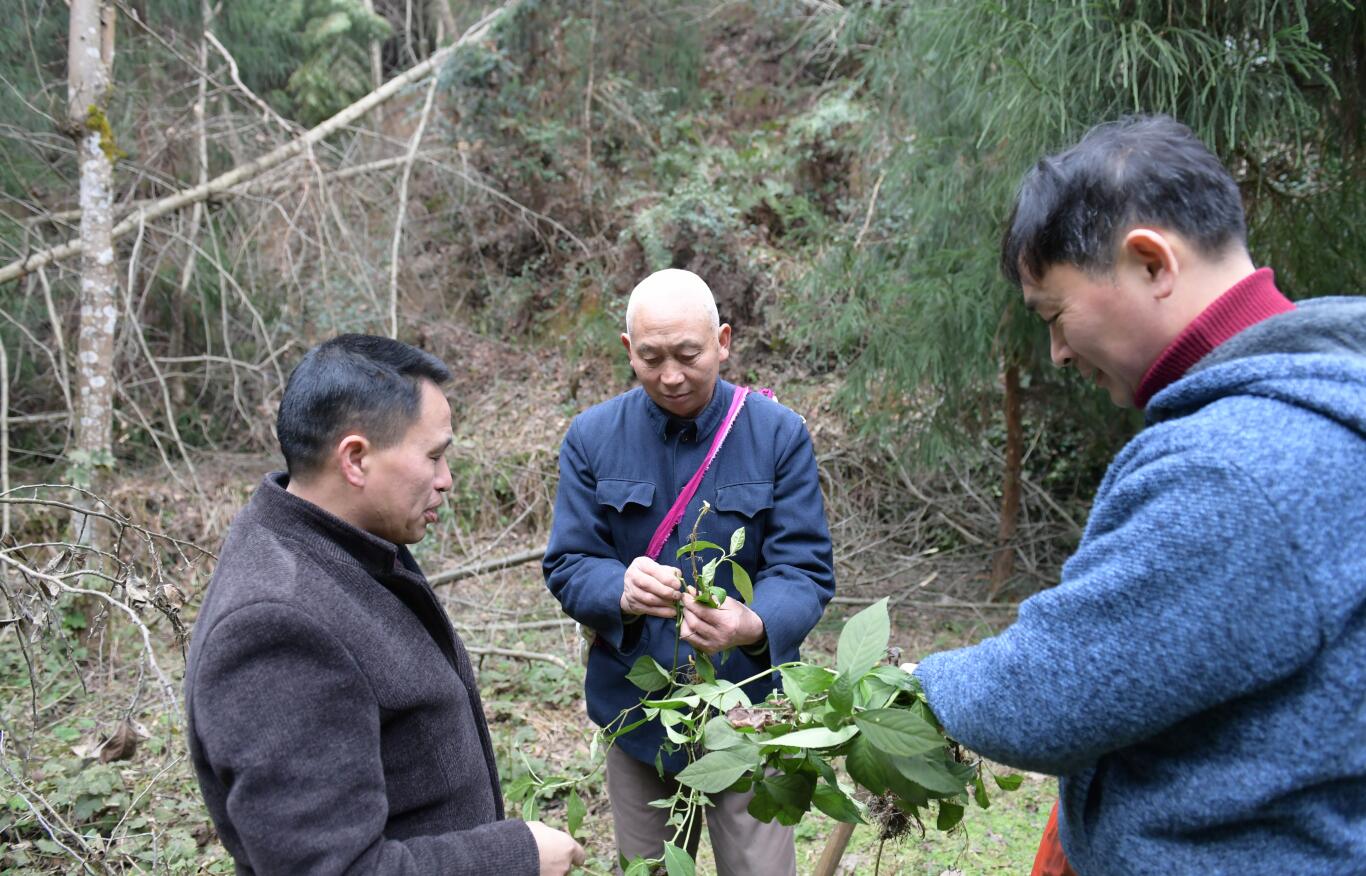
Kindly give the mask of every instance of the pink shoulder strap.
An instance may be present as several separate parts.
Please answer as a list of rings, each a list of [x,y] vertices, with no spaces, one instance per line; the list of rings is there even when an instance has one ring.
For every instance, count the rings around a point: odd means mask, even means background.
[[[695,495],[706,472],[724,441],[744,404],[748,393],[756,391],[768,398],[774,398],[773,390],[766,388],[752,390],[748,387],[737,386],[727,413],[716,433],[708,452],[700,466],[684,487],[651,538],[647,553],[650,558],[657,561],[665,543],[679,523],[688,505]]]

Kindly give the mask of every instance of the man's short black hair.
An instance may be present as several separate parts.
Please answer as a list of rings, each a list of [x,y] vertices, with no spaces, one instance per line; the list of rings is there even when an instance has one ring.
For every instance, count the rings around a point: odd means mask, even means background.
[[[1232,176],[1188,127],[1165,115],[1128,117],[1094,127],[1075,146],[1039,161],[1024,177],[1002,240],[1001,271],[1017,287],[1025,279],[1040,279],[1053,265],[1066,264],[1095,275],[1113,269],[1119,233],[1137,224],[1149,224],[1181,234],[1206,256],[1219,257],[1234,244],[1246,245],[1246,226],[1240,194]]]
[[[435,356],[399,341],[377,336],[342,334],[309,350],[290,376],[278,410],[276,432],[291,478],[307,477],[320,469],[332,446],[347,431],[363,434],[376,448],[388,447],[400,440],[419,415],[423,379],[441,385],[452,379],[449,368]]]

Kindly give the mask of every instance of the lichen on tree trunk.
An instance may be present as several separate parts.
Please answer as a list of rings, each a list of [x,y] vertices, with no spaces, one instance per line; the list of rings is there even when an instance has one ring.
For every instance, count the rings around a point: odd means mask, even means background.
[[[72,0],[70,7],[68,87],[68,123],[76,144],[79,173],[80,235],[82,250],[80,281],[80,317],[77,348],[77,407],[75,449],[71,456],[70,478],[79,486],[98,486],[98,473],[112,467],[112,435],[114,392],[114,344],[118,313],[116,290],[117,276],[113,243],[113,163],[119,153],[106,111],[112,65],[112,18],[106,4],[97,0]],[[78,535],[85,542],[91,537],[83,520],[77,520]]]

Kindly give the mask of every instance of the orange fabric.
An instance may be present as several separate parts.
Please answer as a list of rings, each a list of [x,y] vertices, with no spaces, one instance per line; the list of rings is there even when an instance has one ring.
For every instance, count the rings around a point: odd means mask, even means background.
[[[1041,839],[1030,876],[1076,876],[1075,871],[1070,867],[1061,844],[1058,828],[1058,804],[1055,803]]]

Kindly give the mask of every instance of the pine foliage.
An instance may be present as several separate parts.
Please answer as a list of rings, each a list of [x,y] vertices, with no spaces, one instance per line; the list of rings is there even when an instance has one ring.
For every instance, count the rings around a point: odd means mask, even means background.
[[[1015,186],[1026,168],[1041,156],[1073,142],[1092,125],[1130,113],[1165,112],[1187,123],[1234,169],[1249,202],[1254,259],[1282,267],[1288,290],[1299,297],[1363,285],[1361,214],[1363,11],[1344,2],[1133,2],[1129,0],[982,0],[912,4],[855,3],[838,23],[841,44],[861,69],[862,97],[876,109],[865,132],[867,180],[883,175],[873,225],[857,238],[853,229],[808,279],[803,313],[808,347],[850,366],[847,398],[888,428],[927,416],[935,428],[918,433],[930,451],[948,448],[1006,358],[1042,367],[1047,358],[1042,334],[996,271],[997,243]],[[1319,241],[1308,258],[1308,233]]]

